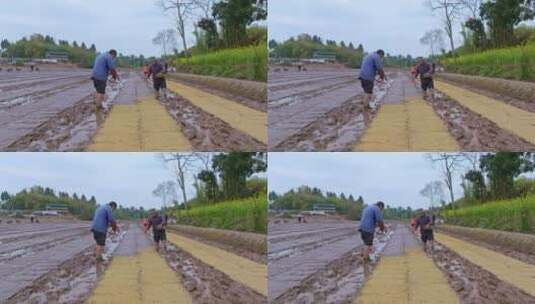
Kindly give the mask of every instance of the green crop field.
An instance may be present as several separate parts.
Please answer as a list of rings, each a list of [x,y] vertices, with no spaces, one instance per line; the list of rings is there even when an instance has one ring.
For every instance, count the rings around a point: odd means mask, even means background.
[[[443,213],[447,223],[464,226],[501,230],[518,232],[531,233],[535,233],[535,195],[530,195],[523,198],[519,198],[507,200],[492,202],[470,207],[453,210],[448,210]]]
[[[266,195],[260,195],[262,196],[232,201],[224,202],[208,205],[196,207],[188,210],[181,210],[177,211],[177,224],[187,225],[242,231],[261,233],[267,233],[267,199]]]
[[[260,81],[264,82],[267,81],[267,44],[259,44],[261,45],[232,49],[222,50],[200,55],[194,55],[191,59],[179,58],[177,61],[177,69],[182,72],[205,75]]]
[[[535,43],[529,44],[530,45],[490,50],[475,54],[463,55],[459,57],[446,59],[441,61],[445,66],[447,71],[457,73],[472,75],[494,77],[530,81],[535,81]]]

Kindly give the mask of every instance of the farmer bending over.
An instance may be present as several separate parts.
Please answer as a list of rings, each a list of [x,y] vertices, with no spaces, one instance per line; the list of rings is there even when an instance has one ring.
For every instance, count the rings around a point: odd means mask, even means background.
[[[108,76],[110,72],[114,80],[120,80],[116,70],[116,64],[117,50],[111,50],[107,53],[105,53],[96,57],[93,67],[91,80],[92,78],[96,92],[95,104],[96,106],[96,111],[99,112],[103,109],[103,103],[106,91]]]
[[[375,80],[377,74],[379,74],[381,81],[387,80],[383,69],[384,65],[383,60],[385,54],[383,50],[379,50],[376,52],[368,55],[363,59],[359,76],[363,90],[366,93],[364,103],[367,109],[371,109],[370,103],[373,97],[374,84]]]
[[[93,233],[94,239],[96,243],[95,256],[97,262],[104,261],[102,256],[105,246],[105,244],[108,227],[111,226],[113,231],[116,233],[120,231],[115,220],[111,212],[117,208],[117,202],[112,201],[107,205],[103,205],[96,209],[93,219],[91,230]]]
[[[373,243],[375,230],[378,225],[383,234],[386,230],[384,225],[383,218],[384,203],[380,201],[374,205],[370,205],[365,207],[362,213],[359,231],[360,231],[362,240],[366,246],[363,252],[363,258],[365,262],[373,261],[370,256],[373,250]]]

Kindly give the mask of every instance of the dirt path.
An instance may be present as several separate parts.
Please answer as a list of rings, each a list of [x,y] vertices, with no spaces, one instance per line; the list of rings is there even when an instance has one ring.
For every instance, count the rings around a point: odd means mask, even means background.
[[[459,147],[455,140],[449,133],[447,128],[442,121],[434,112],[432,107],[428,105],[426,101],[421,98],[421,93],[406,73],[396,71],[392,76],[392,83],[386,94],[380,101],[380,107],[377,115],[358,143],[354,147],[354,151],[459,151]]]
[[[436,236],[440,243],[457,253],[464,258],[473,263],[494,274],[501,280],[505,281],[531,295],[535,297],[535,278],[533,274],[535,273],[535,265],[528,264],[482,247],[470,243],[438,232]]]
[[[118,104],[113,107],[111,112],[101,128],[93,139],[93,143],[88,147],[87,151],[191,151],[191,145],[184,135],[176,122],[167,112],[165,108],[157,100],[152,97],[145,97],[132,104]]]
[[[267,265],[257,263],[221,249],[172,233],[168,233],[168,240],[179,248],[189,253],[201,262],[213,267],[227,275],[232,279],[254,290],[264,296],[267,296]]]
[[[479,94],[470,91],[441,81],[436,81],[436,85],[437,89],[447,95],[472,111],[479,114],[495,123],[501,128],[507,130],[529,142],[534,145],[535,143],[535,113],[526,111],[510,105],[504,102]]]
[[[355,147],[355,151],[459,151],[459,147],[455,140],[450,134],[441,119],[434,113],[433,108],[426,103],[423,99],[415,98],[406,100],[400,104],[386,104],[381,107],[375,119],[360,141]]]
[[[366,304],[367,303],[384,304],[397,303],[401,304],[408,303],[420,303],[447,304],[460,303],[456,294],[449,286],[445,277],[441,272],[425,254],[418,244],[414,236],[405,225],[398,225],[396,230],[386,247],[377,267],[364,286],[354,303]]]
[[[234,128],[249,135],[263,143],[267,143],[267,117],[266,113],[250,108],[241,104],[216,95],[205,92],[196,88],[172,81],[169,81],[168,86],[170,90],[189,101],[194,105],[198,107],[204,111],[213,115],[227,123]]]
[[[191,296],[184,288],[176,275],[150,245],[152,244],[137,225],[132,226],[115,252],[113,259],[87,303],[176,303],[180,304],[192,303]]]

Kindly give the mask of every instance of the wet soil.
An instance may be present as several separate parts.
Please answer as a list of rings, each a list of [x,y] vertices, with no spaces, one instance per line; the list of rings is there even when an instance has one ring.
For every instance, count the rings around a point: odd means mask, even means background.
[[[324,118],[327,113],[342,106],[350,100],[355,100],[363,92],[358,82],[356,70],[342,70],[340,71],[315,71],[298,73],[294,72],[275,73],[270,78],[268,89],[269,93],[268,106],[269,146],[278,150],[297,150],[294,146],[281,144],[287,139],[297,134],[302,133],[302,129],[315,122]]]
[[[500,253],[502,254],[521,261],[530,264],[535,265],[535,253],[531,254],[527,254],[522,252],[517,251],[507,247],[494,244],[490,244],[490,243],[475,239],[448,231],[441,230],[442,233],[446,234],[451,236],[474,244]]]
[[[240,96],[232,93],[216,89],[207,85],[204,85],[200,83],[192,81],[187,81],[176,79],[172,80],[198,89],[211,94],[230,100],[238,102],[250,108],[260,111],[267,112],[267,105],[266,101],[258,100],[251,99],[244,96]],[[240,81],[238,80],[233,80],[234,81]]]
[[[285,223],[270,223],[268,239],[268,287],[270,300],[276,299],[290,290],[301,286],[303,280],[317,272],[326,269],[328,264],[343,257],[346,253],[355,251],[362,243],[358,230],[358,223],[346,221],[322,221],[318,219],[309,219],[309,223],[303,224],[298,224],[293,221]]]
[[[104,110],[97,112],[95,107],[93,94],[87,95],[72,105],[58,112],[36,127],[30,132],[10,144],[5,150],[8,151],[83,151],[91,141],[92,138],[106,118],[114,103],[131,103],[141,96],[145,96],[150,94],[150,90],[137,74],[126,72],[123,76],[123,82],[109,82],[107,88],[107,98],[103,104]]]
[[[471,91],[488,97],[497,100],[505,102],[520,109],[531,112],[535,112],[535,102],[526,101],[516,98],[509,96],[488,91],[489,90],[483,90],[460,82],[454,81],[447,79],[440,79],[445,82]]]
[[[188,238],[193,239],[211,246],[213,246],[235,254],[248,259],[254,261],[258,263],[267,264],[267,255],[263,255],[243,247],[232,246],[221,241],[209,240],[194,234],[183,231],[174,230],[173,233],[179,234]]]
[[[84,303],[90,296],[93,289],[95,288],[99,278],[104,272],[111,260],[110,259],[126,234],[124,232],[120,234],[109,234],[106,243],[105,261],[100,263],[95,263],[94,250],[94,243],[91,238],[84,247],[80,247],[80,252],[74,255],[36,279],[29,285],[23,288],[11,297],[6,303],[29,303],[33,304],[58,303],[63,303],[67,304],[76,303]],[[128,224],[120,227],[124,230],[128,229]],[[56,245],[60,251],[63,242]]]
[[[171,268],[180,275],[184,288],[192,295],[194,304],[217,304],[240,303],[267,303],[266,297],[239,283],[233,280],[225,274],[201,262],[188,253],[171,244],[167,244],[167,252],[162,253],[166,261]]]
[[[187,100],[175,94],[170,93],[167,99],[161,101],[171,115],[181,126],[184,134],[193,146],[195,150],[200,151],[262,151],[266,150],[266,145],[248,135],[233,128],[227,123],[213,115],[203,111]]]
[[[434,101],[430,103],[435,111],[446,124],[450,133],[457,140],[463,151],[511,151],[522,151],[535,150],[535,145],[530,143],[507,131],[500,128],[494,123],[482,116],[471,111],[442,93],[437,92]]]
[[[447,278],[451,287],[459,296],[461,303],[466,304],[522,304],[535,303],[535,297],[531,296],[512,285],[500,280],[496,276],[484,269],[468,261],[441,244],[435,244],[432,258],[437,266],[441,269]]]
[[[339,256],[323,253],[331,257],[331,261],[317,268],[317,270],[300,281],[298,285],[294,285],[272,300],[272,303],[298,303],[302,304],[317,303],[327,303],[331,304],[352,303],[360,290],[363,286],[367,277],[372,273],[377,264],[378,260],[371,263],[364,264],[361,254],[363,247],[362,242]],[[374,252],[378,257],[383,251],[387,243],[391,237],[391,233],[386,234],[377,234],[374,243]],[[304,258],[302,262],[308,263],[315,262]],[[348,235],[344,238],[350,238],[353,236]],[[356,234],[352,230],[351,235]]]

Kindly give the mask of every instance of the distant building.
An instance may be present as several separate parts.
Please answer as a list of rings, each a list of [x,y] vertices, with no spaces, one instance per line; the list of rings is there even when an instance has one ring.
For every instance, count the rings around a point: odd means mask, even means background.
[[[59,214],[65,214],[69,212],[68,207],[67,205],[58,203],[56,204],[47,204],[45,207],[45,211],[50,212],[55,212]]]
[[[58,62],[68,62],[69,60],[69,54],[66,52],[62,52],[50,51],[52,52],[47,52],[45,55],[45,59]]]
[[[313,54],[312,58],[317,61],[329,62],[334,63],[336,62],[336,54],[335,52],[325,51],[315,51]]]
[[[317,212],[330,213],[336,213],[336,205],[332,204],[314,204],[313,207],[313,211]]]

